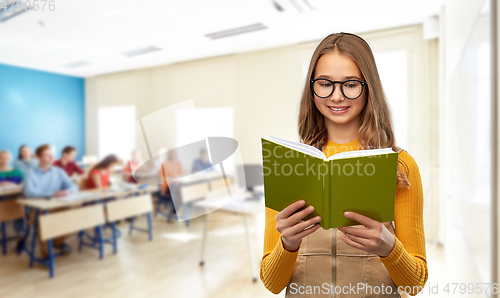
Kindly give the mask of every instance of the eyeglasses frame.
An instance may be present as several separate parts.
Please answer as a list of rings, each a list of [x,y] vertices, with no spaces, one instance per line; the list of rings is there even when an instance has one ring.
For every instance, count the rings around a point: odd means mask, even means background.
[[[368,84],[367,83],[356,79],[351,79],[344,81],[332,81],[328,79],[324,78],[319,78],[315,79],[310,79],[310,87],[313,94],[321,98],[328,98],[332,95],[335,90],[335,86],[336,82],[341,84],[340,90],[341,88],[341,92],[345,98],[353,100],[358,98],[362,95],[364,90],[364,86]],[[314,83],[319,80],[324,80],[328,81],[333,84],[332,92],[327,96],[323,97],[318,95],[314,90]],[[350,81],[355,81],[360,83],[362,87],[360,94],[356,97],[352,98],[346,96],[343,89],[343,85],[347,82],[349,82]]]

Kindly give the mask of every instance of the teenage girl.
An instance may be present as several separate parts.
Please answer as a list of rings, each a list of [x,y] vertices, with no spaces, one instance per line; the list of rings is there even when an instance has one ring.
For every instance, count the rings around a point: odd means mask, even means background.
[[[317,217],[304,221],[305,217],[313,211],[315,206],[310,206],[296,213],[295,211],[308,204],[303,200],[296,201],[279,212],[266,208],[266,219],[264,247],[260,276],[267,289],[276,294],[287,288],[285,297],[403,297],[418,294],[424,287],[428,278],[423,221],[423,192],[418,166],[410,154],[396,145],[389,109],[376,66],[373,54],[368,44],[359,36],[348,33],[336,33],[328,36],[318,45],[311,59],[306,82],[301,99],[298,123],[298,130],[301,142],[314,146],[324,152],[327,157],[343,151],[392,147],[399,155],[394,221],[382,223],[354,212],[345,212],[344,216],[356,221],[360,225],[324,230],[320,226],[321,217]]]
[[[104,189],[109,187],[110,183],[111,170],[114,166],[118,164],[118,158],[115,154],[110,154],[104,158],[89,171],[87,185],[87,189]]]

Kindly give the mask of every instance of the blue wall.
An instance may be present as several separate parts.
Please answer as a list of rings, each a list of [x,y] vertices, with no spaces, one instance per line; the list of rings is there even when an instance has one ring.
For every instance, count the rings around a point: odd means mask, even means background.
[[[13,159],[17,158],[19,145],[28,144],[33,150],[41,144],[48,143],[56,147],[55,157],[59,158],[62,149],[67,145],[75,146],[78,150],[77,161],[85,152],[85,128],[84,79],[75,77],[0,64],[0,150],[7,149],[13,154]]]

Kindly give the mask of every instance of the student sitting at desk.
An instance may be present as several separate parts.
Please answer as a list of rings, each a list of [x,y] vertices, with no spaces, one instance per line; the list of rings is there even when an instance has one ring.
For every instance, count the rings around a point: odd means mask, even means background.
[[[21,170],[14,168],[10,168],[9,165],[12,159],[12,156],[10,152],[6,150],[2,150],[4,151],[0,151],[0,188],[12,186],[20,184],[23,180],[23,173]],[[13,221],[15,231],[18,238],[17,252],[19,253],[22,248],[22,243],[24,236],[22,233],[24,229],[24,219],[20,218]]]
[[[193,163],[191,172],[194,173],[208,169],[210,169],[212,166],[208,158],[208,154],[206,149],[204,148],[203,147],[200,151],[200,154],[199,158],[195,159]]]
[[[38,165],[38,161],[32,155],[32,151],[30,147],[26,145],[22,145],[19,149],[18,155],[18,159],[14,161],[14,168],[16,168],[22,171],[25,177],[29,169],[30,170],[34,168]]]
[[[79,167],[74,161],[76,156],[77,151],[75,147],[70,146],[66,146],[63,150],[62,152],[61,159],[54,162],[54,166],[58,167],[64,170],[70,178],[74,173],[76,173],[80,175],[84,174],[84,170]]]
[[[10,186],[20,184],[22,181],[24,176],[22,170],[15,168],[10,168],[9,165],[11,161],[12,157],[11,153],[5,149],[0,152],[0,187],[5,186]]]
[[[178,159],[176,150],[170,150],[167,154],[167,160],[162,164],[160,174],[159,172],[160,181],[162,181],[161,190],[161,194],[167,194],[167,191],[171,191],[168,186],[167,179],[172,178],[178,177],[183,175],[183,169],[182,165]]]
[[[36,149],[36,156],[38,160],[38,166],[28,171],[24,188],[24,195],[28,198],[40,198],[63,197],[77,192],[77,188],[75,184],[73,184],[65,172],[60,168],[52,166],[54,159],[52,149],[48,144],[44,144]],[[71,251],[71,248],[63,242],[67,237],[67,235],[54,239],[54,247],[61,249],[62,253],[67,253]],[[42,257],[46,258],[48,255],[48,250],[46,242],[40,241]],[[34,220],[32,216],[32,221]]]
[[[88,182],[87,188],[91,189],[100,188],[105,188],[109,187],[110,183],[109,184],[110,178],[110,169],[118,163],[118,159],[116,155],[112,154],[107,156],[96,165],[89,171]]]

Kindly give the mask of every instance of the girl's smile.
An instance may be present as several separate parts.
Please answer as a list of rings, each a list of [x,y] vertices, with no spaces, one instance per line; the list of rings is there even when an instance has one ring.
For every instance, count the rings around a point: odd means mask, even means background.
[[[333,114],[343,114],[348,112],[350,108],[350,106],[328,106],[328,107]]]

